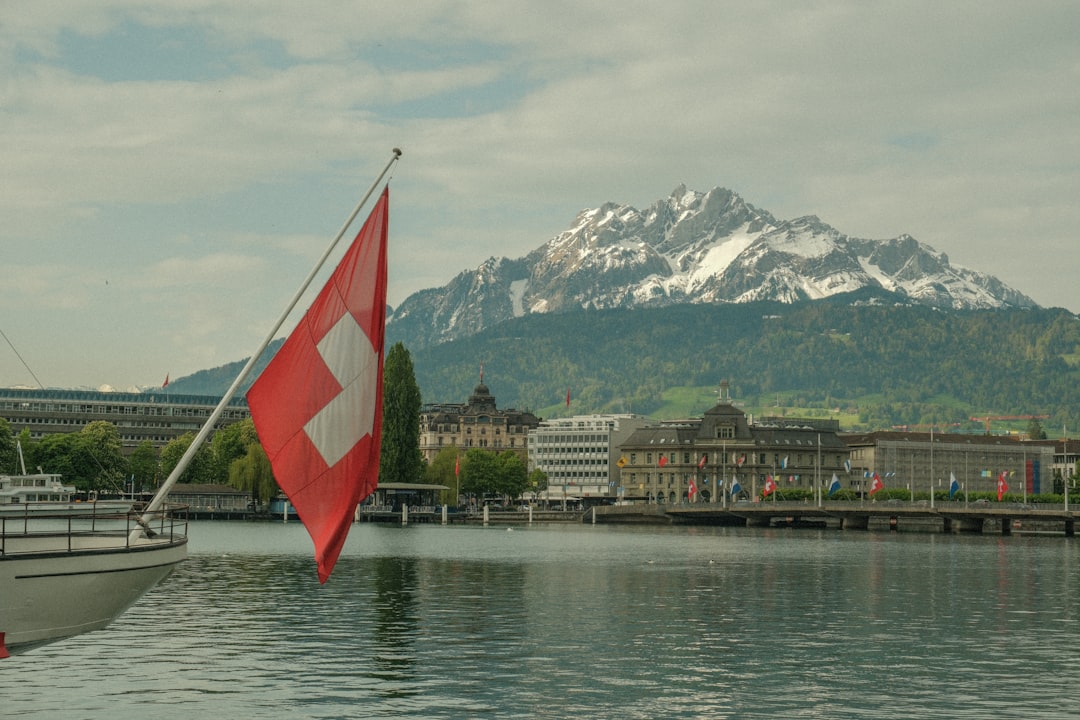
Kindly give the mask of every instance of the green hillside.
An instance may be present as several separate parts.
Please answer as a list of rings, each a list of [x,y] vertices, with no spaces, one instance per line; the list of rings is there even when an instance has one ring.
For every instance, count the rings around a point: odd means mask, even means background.
[[[788,305],[771,303],[584,312],[519,318],[466,339],[412,353],[424,401],[463,401],[477,381],[480,362],[484,364],[485,380],[501,407],[528,408],[545,417],[602,412],[635,412],[666,418],[699,415],[715,402],[719,381],[730,381],[732,398],[752,413],[835,416],[845,428],[884,428],[935,423],[957,429],[982,430],[970,417],[993,415],[1048,415],[1040,422],[1050,431],[1080,425],[1080,372],[1075,361],[1080,348],[1080,322],[1065,310],[942,311],[929,308],[880,304],[855,306],[838,300]],[[1025,429],[1026,420],[992,424],[992,430]],[[567,389],[571,390],[571,407],[564,405]]]
[[[751,414],[836,417],[845,429],[874,429],[935,424],[939,428],[979,432],[985,425],[969,418],[1002,415],[1047,415],[1040,422],[1051,437],[1080,426],[1080,321],[1062,309],[951,311],[897,304],[887,296],[864,294],[856,306],[851,296],[798,304],[685,305],[656,309],[593,311],[522,317],[468,338],[411,352],[424,402],[463,402],[478,381],[480,365],[484,365],[484,380],[502,408],[530,409],[545,418],[578,414],[631,411],[659,418],[695,417],[716,402],[719,381],[729,380],[732,399]],[[169,387],[180,392],[222,394],[239,370],[240,362],[175,380]],[[992,432],[1024,431],[1028,421],[992,421]],[[573,399],[569,408],[564,404],[568,388]],[[388,330],[388,343],[395,342],[392,325]]]

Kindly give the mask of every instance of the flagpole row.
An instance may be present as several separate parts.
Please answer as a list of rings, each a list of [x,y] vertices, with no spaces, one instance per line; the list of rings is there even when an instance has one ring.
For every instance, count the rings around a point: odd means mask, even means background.
[[[131,534],[132,540],[136,539],[148,525],[152,514],[162,506],[168,493],[176,483],[212,430],[218,419],[265,350],[269,345],[348,229],[392,166],[402,155],[400,148],[393,148],[391,158],[349,216],[270,331],[242,369],[205,422],[187,450],[144,510],[140,520],[140,527],[135,528]]]

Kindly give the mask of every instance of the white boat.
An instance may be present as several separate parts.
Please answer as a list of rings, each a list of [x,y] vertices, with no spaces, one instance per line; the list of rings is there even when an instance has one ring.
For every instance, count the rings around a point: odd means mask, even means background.
[[[45,473],[27,474],[18,475],[0,475],[0,517],[14,517],[65,514],[111,514],[130,511],[135,503],[128,500],[103,500],[93,499],[85,501],[76,498],[76,489],[72,486],[63,485],[60,474]]]
[[[145,519],[136,514],[56,514],[17,518],[0,516],[0,657],[25,651],[52,642],[108,626],[110,622],[167,575],[186,557],[187,520],[159,512],[150,521],[150,531],[142,528]]]

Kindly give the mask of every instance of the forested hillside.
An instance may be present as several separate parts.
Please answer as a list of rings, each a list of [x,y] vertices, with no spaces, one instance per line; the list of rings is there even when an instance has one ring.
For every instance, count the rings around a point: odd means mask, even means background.
[[[820,301],[793,305],[766,303],[714,306],[689,305],[653,310],[620,310],[529,317],[511,321],[467,339],[414,352],[415,368],[425,401],[463,401],[475,383],[480,362],[484,363],[485,379],[501,406],[546,410],[548,414],[566,414],[561,402],[570,388],[573,413],[627,411],[654,413],[664,404],[663,393],[676,385],[714,389],[723,378],[731,383],[733,398],[760,405],[778,393],[788,399],[786,405],[840,408],[854,412],[861,427],[888,427],[899,424],[967,422],[971,414],[1047,414],[1044,426],[1080,425],[1080,370],[1080,322],[1064,310],[1009,310],[945,312],[923,307]]]
[[[1045,428],[1080,428],[1080,323],[1072,313],[1058,309],[950,311],[892,303],[890,297],[876,293],[797,304],[686,305],[663,308],[533,315],[506,322],[468,338],[410,352],[424,402],[463,402],[477,383],[482,362],[485,380],[502,408],[530,409],[544,416],[630,411],[653,415],[699,414],[713,403],[720,380],[729,380],[733,398],[749,406],[781,406],[792,410],[813,407],[842,411],[844,427],[875,428],[931,423],[978,428],[971,415],[1048,415],[1041,422]],[[240,362],[176,380],[170,390],[221,395],[239,370]],[[683,388],[690,400],[672,409],[669,397],[673,388]],[[568,388],[574,401],[568,410],[564,404]]]

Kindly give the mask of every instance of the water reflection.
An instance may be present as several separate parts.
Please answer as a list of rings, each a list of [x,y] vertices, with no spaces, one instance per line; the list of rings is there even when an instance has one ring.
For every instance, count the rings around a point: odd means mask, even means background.
[[[306,536],[296,526],[197,525],[190,560],[108,630],[27,654],[2,667],[5,677],[4,715],[110,718],[134,716],[337,717],[831,717],[1059,717],[1080,695],[1069,683],[1046,692],[1046,679],[1071,677],[1080,638],[1072,592],[1077,546],[1061,538],[912,535],[777,530],[560,528],[356,528],[329,583],[319,586]]]

